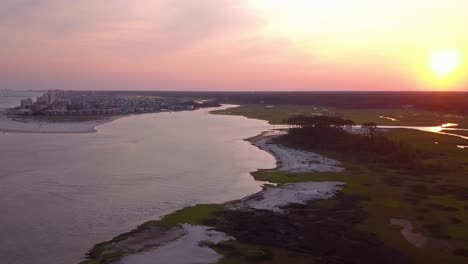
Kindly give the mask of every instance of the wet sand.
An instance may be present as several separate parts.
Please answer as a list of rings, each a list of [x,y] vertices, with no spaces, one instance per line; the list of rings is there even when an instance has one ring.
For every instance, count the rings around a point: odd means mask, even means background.
[[[290,173],[326,172],[340,172],[344,170],[340,165],[340,162],[309,151],[295,149],[278,144],[273,141],[277,135],[265,135],[262,137],[257,137],[256,139],[250,140],[252,144],[274,156],[277,161],[277,169],[283,172]]]
[[[124,117],[124,115],[103,117],[99,119],[90,121],[78,121],[74,122],[70,121],[62,121],[58,122],[43,120],[35,120],[28,118],[10,118],[0,111],[0,132],[5,133],[48,133],[52,134],[65,133],[63,134],[72,133],[92,133],[96,132],[96,127]]]
[[[303,183],[299,183],[287,184],[279,186],[266,186],[264,190],[256,194],[240,200],[232,205],[231,208],[236,209],[246,209],[267,210],[279,213],[283,213],[288,212],[282,208],[290,204],[305,204],[309,201],[314,200],[320,200],[333,198],[338,191],[341,190],[341,186],[345,183],[339,182],[305,182]]]

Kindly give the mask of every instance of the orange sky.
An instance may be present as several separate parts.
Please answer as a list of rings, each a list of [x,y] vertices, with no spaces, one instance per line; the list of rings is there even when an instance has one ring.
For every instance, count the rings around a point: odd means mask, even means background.
[[[468,0],[395,0],[391,1],[371,0],[143,0],[136,1],[120,0],[99,1],[91,0],[70,1],[55,0],[1,0],[0,5],[0,89],[119,89],[142,90],[468,90],[468,67],[463,57],[468,56],[468,28],[466,20]],[[431,57],[445,51],[456,53],[461,59],[455,70],[442,77],[431,69]]]

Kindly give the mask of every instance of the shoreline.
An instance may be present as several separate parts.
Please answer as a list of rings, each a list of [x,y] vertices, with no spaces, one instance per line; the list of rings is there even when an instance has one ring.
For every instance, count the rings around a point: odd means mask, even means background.
[[[12,119],[5,114],[5,109],[0,109],[0,133],[34,134],[89,134],[98,132],[98,127],[112,122],[122,118],[143,114],[155,114],[171,112],[176,112],[195,111],[205,109],[210,113],[212,108],[216,110],[221,110],[237,106],[235,105],[224,104],[219,107],[205,107],[192,110],[187,110],[160,112],[132,114],[109,116],[103,116],[94,120],[76,121],[61,121],[59,122],[51,120],[34,120],[30,119],[24,122]]]
[[[111,263],[126,264],[143,264],[150,263],[150,259],[154,259],[160,256],[168,257],[168,252],[163,251],[168,248],[175,252],[184,252],[184,248],[173,249],[178,244],[187,244],[178,242],[191,234],[187,230],[197,228],[205,230],[205,234],[199,234],[199,237],[210,237],[209,232],[213,232],[213,227],[197,223],[178,222],[163,233],[163,237],[172,237],[176,234],[185,233],[172,240],[154,244],[154,239],[148,237],[155,229],[161,232],[159,222],[182,211],[204,205],[198,204],[164,216],[159,220],[146,222],[128,233],[122,234],[109,241],[98,244],[88,252],[88,259],[83,260],[82,264],[93,264],[102,262],[88,262],[96,260],[96,250],[106,252],[115,252],[117,248],[116,258],[110,261]],[[310,201],[332,199],[342,188],[345,182],[302,182],[278,185],[266,182],[260,191],[238,199],[215,205],[229,211],[268,211],[274,214],[284,215],[289,212],[282,208],[293,204],[305,204]],[[284,149],[274,151],[266,146],[264,141],[270,140],[278,136],[275,131],[267,130],[256,136],[244,139],[257,148],[268,153],[276,159],[276,167],[270,170],[280,170],[285,167],[284,157],[291,154],[285,154]],[[197,250],[198,254],[204,250],[206,257],[210,256],[212,260],[220,259],[224,256],[216,252],[210,247],[202,246],[206,243],[214,247],[216,243],[210,243],[209,239],[205,240],[193,239],[190,251]],[[217,242],[224,242],[234,238],[225,233],[217,232],[219,236],[227,238]],[[317,172],[307,164],[303,164],[305,170],[309,172]],[[169,263],[186,263],[177,261],[179,257],[175,256]],[[137,244],[124,245],[131,240],[138,240]],[[147,237],[147,241],[142,241],[140,237]],[[287,169],[284,173],[295,173]],[[199,259],[204,257],[200,255],[195,256]],[[330,170],[335,173],[342,170]],[[97,259],[103,258],[98,255]],[[302,150],[294,150],[302,152]]]
[[[333,197],[341,188],[345,183],[343,182],[306,182],[288,183],[280,185],[267,182],[263,185],[261,191],[234,201],[229,202],[224,204],[234,208],[237,206],[248,208],[264,210],[270,210],[276,212],[283,212],[281,207],[290,204],[304,204],[309,201],[316,200],[325,200]],[[341,162],[326,158],[313,152],[293,149],[270,141],[281,135],[280,131],[271,130],[267,130],[254,137],[244,139],[259,149],[268,153],[274,157],[276,161],[276,166],[272,171],[278,170],[287,174],[296,173],[333,172],[337,173],[345,170],[337,165]],[[313,159],[318,157],[314,162],[306,162],[302,159]],[[332,166],[326,165],[331,161],[334,165]],[[291,159],[295,159],[300,162],[291,162]],[[327,167],[320,168],[323,164]],[[301,154],[307,154],[303,158]],[[312,193],[307,192],[312,189]]]
[[[0,133],[34,134],[83,134],[94,133],[98,131],[97,128],[100,126],[114,121],[129,116],[129,115],[108,116],[103,118],[89,121],[69,121],[57,122],[45,120],[27,120],[23,122],[14,120],[10,118],[0,111]]]
[[[341,172],[345,169],[341,167],[341,162],[328,158],[313,152],[289,147],[273,142],[273,140],[282,134],[278,133],[274,134],[275,131],[265,131],[261,135],[246,140],[252,143],[251,144],[275,157],[278,166],[274,169],[287,173],[298,173],[321,172]]]
[[[273,156],[276,162],[276,167],[272,169],[275,170],[281,167],[282,166],[282,162],[280,158],[276,153],[268,151],[268,149],[266,149],[261,145],[258,144],[259,141],[265,140],[269,140],[274,138],[278,135],[271,133],[273,131],[264,131],[259,134],[259,135],[252,137],[243,139],[259,149],[268,153]]]
[[[79,131],[81,130],[71,131],[56,131],[52,130],[48,131],[32,131],[28,130],[8,129],[1,129],[0,127],[0,133],[6,133],[25,134],[88,134],[97,132],[98,131],[94,128],[91,130],[87,130]]]

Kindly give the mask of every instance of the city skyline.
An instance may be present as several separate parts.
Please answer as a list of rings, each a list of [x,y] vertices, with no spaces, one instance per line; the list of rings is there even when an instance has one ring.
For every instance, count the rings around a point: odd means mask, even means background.
[[[339,91],[446,90],[467,91],[467,68],[465,58],[468,53],[468,30],[464,25],[464,17],[468,8],[468,2],[460,0],[438,1],[382,1],[358,0],[344,1],[264,0],[142,1],[134,2],[126,1],[98,2],[89,0],[70,3],[54,0],[22,1],[5,0],[0,3],[0,32],[4,39],[0,54],[0,89],[129,90],[204,90],[237,91],[262,90]]]

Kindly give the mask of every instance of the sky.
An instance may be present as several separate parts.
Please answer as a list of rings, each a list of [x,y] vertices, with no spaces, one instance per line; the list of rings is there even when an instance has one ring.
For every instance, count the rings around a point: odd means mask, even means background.
[[[0,89],[70,89],[103,90],[241,90],[298,90],[302,91],[329,90],[468,90],[468,29],[466,17],[468,13],[468,1],[464,0],[284,0],[110,0],[103,1],[88,0],[1,0],[0,5]]]

